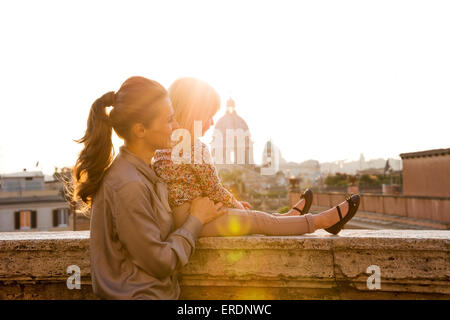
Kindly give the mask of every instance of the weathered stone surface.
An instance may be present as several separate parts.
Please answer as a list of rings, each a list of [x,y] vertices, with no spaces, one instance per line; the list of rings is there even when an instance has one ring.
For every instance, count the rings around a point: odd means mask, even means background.
[[[421,293],[441,293],[450,295],[450,277],[449,244],[448,231],[428,231],[402,232],[390,230],[382,230],[378,231],[352,231],[350,237],[342,237],[334,241],[334,261],[336,280],[341,282],[348,283],[361,291],[367,288],[367,275],[366,270],[369,265],[378,265],[381,270],[382,290],[395,292],[402,291]]]
[[[341,232],[339,236],[334,236],[322,231],[302,236],[270,237],[256,235],[244,237],[214,237],[198,239],[196,250],[189,263],[181,272],[182,299],[389,299],[450,299],[450,262],[449,255],[450,231],[398,230],[356,230],[348,229]],[[89,231],[72,232],[0,233],[0,294],[7,299],[96,299],[91,290],[89,259]],[[81,290],[69,290],[66,285],[67,269],[72,264],[81,268]],[[366,282],[368,277],[367,268],[370,264],[379,266],[381,273],[381,290],[368,290]]]

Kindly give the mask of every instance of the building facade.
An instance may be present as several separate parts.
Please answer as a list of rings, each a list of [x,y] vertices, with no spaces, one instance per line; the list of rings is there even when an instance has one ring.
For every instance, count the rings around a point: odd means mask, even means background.
[[[416,196],[443,197],[450,198],[450,148],[448,149],[439,149],[400,154],[403,164],[403,195]]]
[[[45,231],[70,230],[70,225],[69,221],[70,211],[69,204],[65,201],[61,184],[54,181],[49,182],[45,182],[43,172],[28,172],[25,171],[17,173],[0,175],[0,232],[27,231]]]

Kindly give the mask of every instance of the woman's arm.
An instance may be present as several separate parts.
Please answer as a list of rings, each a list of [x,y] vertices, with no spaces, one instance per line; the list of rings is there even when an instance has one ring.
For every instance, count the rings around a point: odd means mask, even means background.
[[[172,208],[172,212],[174,223],[174,229],[177,229],[181,227],[185,222],[186,221],[190,214],[189,209],[190,211],[190,202],[187,202],[179,206],[175,207]]]
[[[193,216],[189,216],[183,224],[173,232],[165,239],[163,239],[157,222],[155,219],[156,214],[152,207],[146,187],[139,182],[133,181],[126,184],[116,192],[115,203],[116,210],[115,215],[115,221],[118,238],[130,255],[132,262],[150,274],[158,278],[164,278],[170,275],[179,267],[186,265],[195,247],[195,241],[202,228],[202,224],[199,219]]]

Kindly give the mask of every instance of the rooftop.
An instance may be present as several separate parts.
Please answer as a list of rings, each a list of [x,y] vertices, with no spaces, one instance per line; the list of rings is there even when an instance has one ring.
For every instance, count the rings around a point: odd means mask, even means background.
[[[450,154],[450,148],[446,148],[448,149],[437,149],[422,151],[417,152],[405,153],[400,154],[400,157],[403,159],[413,158],[424,157],[438,156],[442,155],[446,155]]]
[[[40,171],[21,171],[21,172],[2,174],[0,174],[0,179],[9,178],[14,178],[33,177],[44,177],[44,174]]]

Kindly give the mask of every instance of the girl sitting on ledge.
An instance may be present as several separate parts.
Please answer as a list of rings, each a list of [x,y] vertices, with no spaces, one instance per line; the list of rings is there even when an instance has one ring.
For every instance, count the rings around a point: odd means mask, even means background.
[[[345,218],[346,222],[355,214],[359,204],[359,196],[356,195],[334,208],[314,216],[308,212],[313,199],[312,192],[308,189],[302,195],[300,201],[291,208],[288,213],[283,215],[271,214],[260,211],[250,210],[250,203],[237,201],[233,195],[222,186],[210,154],[206,145],[194,137],[194,125],[196,121],[201,124],[202,136],[213,124],[213,117],[220,107],[220,98],[216,91],[208,84],[195,78],[182,78],[175,81],[169,88],[169,94],[175,114],[175,118],[179,125],[190,133],[191,141],[191,163],[176,163],[172,158],[172,149],[156,150],[152,166],[158,176],[162,178],[168,185],[168,199],[173,212],[175,227],[182,225],[189,216],[190,201],[200,196],[205,196],[214,201],[223,203],[227,208],[227,214],[222,216],[203,226],[200,236],[224,236],[253,234],[276,235],[296,235],[313,232],[317,229],[326,228],[330,233],[337,234],[342,228],[344,224],[339,217],[348,212],[350,207],[351,215]],[[201,148],[198,153],[202,158],[194,162],[195,153],[194,148],[195,144]],[[329,227],[339,222],[339,227]]]

